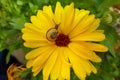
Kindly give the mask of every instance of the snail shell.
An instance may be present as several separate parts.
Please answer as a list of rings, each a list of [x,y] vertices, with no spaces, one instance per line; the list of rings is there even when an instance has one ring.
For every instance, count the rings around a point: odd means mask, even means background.
[[[48,30],[46,34],[47,39],[50,41],[55,41],[57,37],[58,33],[57,29],[53,28],[52,28]]]

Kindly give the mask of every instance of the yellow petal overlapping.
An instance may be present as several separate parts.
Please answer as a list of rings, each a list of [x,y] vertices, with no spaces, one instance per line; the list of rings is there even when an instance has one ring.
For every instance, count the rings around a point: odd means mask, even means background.
[[[97,56],[95,52],[104,52],[108,50],[108,48],[107,47],[103,45],[98,43],[93,43],[95,42],[99,42],[104,40],[105,38],[104,31],[102,30],[95,30],[99,27],[100,21],[100,19],[96,19],[94,14],[89,15],[90,11],[82,9],[80,10],[76,8],[74,8],[74,2],[69,5],[64,6],[66,7],[62,7],[60,2],[57,2],[56,5],[54,12],[53,11],[51,6],[45,6],[44,5],[43,10],[38,10],[37,15],[38,16],[31,16],[31,23],[25,23],[25,28],[22,29],[22,34],[23,32],[22,39],[25,41],[24,44],[26,47],[35,48],[37,48],[29,52],[25,57],[28,61],[26,65],[27,69],[28,68],[32,67],[32,71],[34,76],[36,76],[41,70],[43,74],[43,80],[49,80],[47,79],[56,80],[70,80],[70,68],[73,68],[74,72],[81,80],[85,80],[86,76],[91,74],[89,73],[92,73],[90,72],[97,73],[97,71],[90,61],[96,62],[100,62],[103,60],[98,56]]]

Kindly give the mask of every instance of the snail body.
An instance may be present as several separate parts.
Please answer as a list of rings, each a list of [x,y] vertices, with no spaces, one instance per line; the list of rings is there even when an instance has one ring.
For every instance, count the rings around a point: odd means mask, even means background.
[[[57,29],[56,28],[52,28],[48,30],[46,34],[47,39],[50,41],[55,41],[57,37],[58,33]]]

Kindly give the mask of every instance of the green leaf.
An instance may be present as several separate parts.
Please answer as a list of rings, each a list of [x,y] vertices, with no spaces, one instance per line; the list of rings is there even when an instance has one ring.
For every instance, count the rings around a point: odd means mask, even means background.
[[[40,73],[36,76],[37,80],[43,80],[43,77],[42,72],[43,71],[39,72]]]
[[[35,77],[33,75],[31,80],[39,80]]]
[[[29,1],[29,6],[32,12],[35,13],[37,11],[38,7],[30,2]]]
[[[27,77],[25,76],[30,75],[31,71],[31,68],[27,69],[19,76],[22,78]]]
[[[17,5],[23,6],[22,5],[24,4],[23,1],[19,0],[17,0]]]
[[[6,31],[1,29],[0,32],[0,39],[5,39],[7,35],[6,36]]]
[[[13,29],[21,30],[21,28],[23,28],[25,21],[26,23],[26,18],[22,15],[16,18],[13,18],[10,23]]]
[[[2,40],[0,40],[0,51],[3,51],[6,47],[6,45],[4,41]]]
[[[15,49],[14,45],[13,47],[12,45],[9,49],[9,51],[6,57],[6,62],[7,64],[10,60],[10,57],[13,52]]]
[[[70,79],[73,80],[79,80],[79,79],[74,72],[72,68],[71,67],[70,74]]]
[[[101,5],[101,2],[102,4],[104,0],[94,0],[94,1],[98,7],[99,6]]]
[[[111,54],[111,55],[115,57],[115,53],[114,48],[118,40],[118,36],[119,37],[117,32],[116,32],[115,28],[112,27],[108,25],[104,24],[102,24],[99,29],[101,29],[105,30],[105,34],[106,38],[104,41],[100,42],[108,47]]]
[[[120,0],[104,0],[98,8],[100,10],[105,10],[110,7],[112,6],[120,3]]]

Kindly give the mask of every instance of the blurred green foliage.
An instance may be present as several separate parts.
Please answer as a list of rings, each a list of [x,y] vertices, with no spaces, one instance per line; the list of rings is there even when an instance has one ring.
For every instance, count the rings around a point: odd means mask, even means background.
[[[29,49],[24,47],[23,45],[23,41],[21,38],[21,34],[22,36],[21,30],[24,26],[24,23],[30,21],[30,16],[36,14],[37,10],[40,9],[45,5],[52,5],[53,9],[55,8],[55,5],[57,1],[60,1],[63,7],[64,6],[72,2],[74,2],[76,8],[82,9],[86,9],[91,11],[91,14],[95,14],[97,18],[98,17],[101,18],[101,24],[99,28],[100,29],[104,29],[105,31],[106,39],[103,41],[101,43],[109,47],[109,52],[105,53],[99,53],[103,60],[103,62],[99,63],[93,63],[98,69],[98,73],[96,74],[92,74],[86,78],[88,79],[86,80],[120,80],[120,49],[117,50],[119,51],[115,51],[114,48],[119,40],[120,40],[120,37],[113,26],[116,22],[117,19],[120,18],[120,14],[118,14],[114,12],[109,11],[109,7],[114,6],[112,5],[120,4],[120,0],[0,0],[0,51],[1,51],[8,48],[9,52],[6,58],[7,62],[9,62],[10,56],[15,50],[20,49],[24,50],[25,52],[29,51]],[[31,71],[32,70],[28,69],[21,75],[21,77],[25,77],[26,75],[31,73]],[[31,77],[32,80],[42,80],[41,73],[36,77]],[[72,70],[71,71],[71,80],[79,80],[74,74]]]

